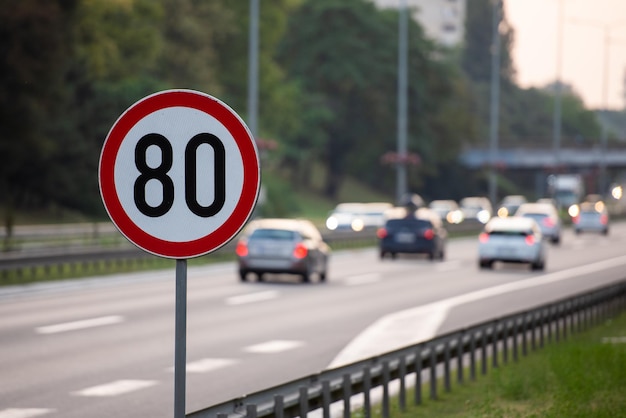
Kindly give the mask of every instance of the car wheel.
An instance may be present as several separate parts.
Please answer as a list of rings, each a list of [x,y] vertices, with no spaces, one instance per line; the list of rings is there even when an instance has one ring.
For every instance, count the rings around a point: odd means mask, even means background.
[[[263,282],[264,280],[264,274],[262,272],[258,272],[256,273],[257,281],[259,282]]]
[[[559,245],[560,243],[560,238],[558,235],[557,237],[553,237],[551,241],[553,245]]]
[[[386,254],[385,252],[381,250],[379,254],[380,259],[383,260],[385,258]]]
[[[580,235],[581,231],[580,229],[575,229],[575,233],[576,235]]]
[[[395,260],[397,256],[398,255],[394,252],[391,253],[391,258]]]
[[[243,270],[240,270],[239,273],[240,281],[245,282],[247,281],[247,272]]]
[[[310,266],[307,265],[306,269],[302,274],[302,280],[305,284],[306,283],[310,282],[311,273]]]
[[[441,249],[440,253],[439,254],[439,260],[442,261],[445,259],[445,253],[444,249]]]
[[[538,261],[536,262],[531,264],[531,269],[535,271],[540,270],[544,270],[545,266],[545,262],[543,261]]]
[[[482,269],[491,269],[492,267],[492,262],[489,260],[482,260],[484,261],[479,261],[479,267]]]
[[[607,234],[608,236],[609,231],[610,230],[607,229],[603,230],[602,234],[606,236]]]
[[[320,272],[319,276],[320,282],[326,282],[327,276],[327,271],[325,270],[321,272]]]

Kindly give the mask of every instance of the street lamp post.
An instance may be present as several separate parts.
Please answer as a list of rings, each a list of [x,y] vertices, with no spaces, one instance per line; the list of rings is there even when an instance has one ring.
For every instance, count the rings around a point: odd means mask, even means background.
[[[407,154],[407,135],[408,127],[407,118],[408,86],[408,21],[407,0],[400,0],[398,31],[399,31],[398,52],[398,68],[397,101],[398,110],[397,117],[397,153],[399,160],[396,166],[397,174],[396,189],[396,199],[399,204],[402,198],[407,194],[407,168],[404,160]]]
[[[493,0],[492,39],[491,83],[491,88],[490,129],[490,156],[489,197],[493,205],[496,204],[497,194],[497,187],[495,166],[498,143],[499,110],[500,76],[500,38],[499,27],[501,19],[502,7],[502,0]]]
[[[608,110],[608,94],[609,72],[609,57],[611,37],[611,29],[620,26],[626,26],[626,21],[622,21],[609,23],[581,20],[570,20],[570,22],[599,28],[603,30],[604,58],[603,66],[602,89],[602,111]],[[601,195],[606,190],[607,184],[607,162],[606,158],[607,148],[607,140],[608,134],[606,124],[601,121],[601,155],[599,167],[600,171],[598,185]]]
[[[555,170],[557,170],[560,164],[560,151],[561,139],[562,117],[561,113],[562,103],[562,83],[561,79],[562,63],[562,38],[563,4],[562,0],[559,0],[557,16],[557,41],[556,64],[556,75],[553,123],[553,144],[554,162]]]

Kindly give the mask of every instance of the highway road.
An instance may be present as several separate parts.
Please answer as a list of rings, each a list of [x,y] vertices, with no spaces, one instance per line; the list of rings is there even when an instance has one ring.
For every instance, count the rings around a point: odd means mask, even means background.
[[[564,234],[562,245],[549,247],[546,272],[533,272],[525,265],[497,265],[492,272],[477,268],[477,238],[452,239],[448,244],[446,261],[436,263],[416,256],[380,261],[374,248],[333,252],[328,282],[303,284],[291,276],[269,276],[266,282],[239,283],[234,263],[188,268],[187,408],[189,412],[362,358],[415,342],[468,325],[626,278],[626,223],[614,224],[609,236]],[[175,296],[174,270],[76,280],[51,284],[0,288],[0,418],[173,417]]]

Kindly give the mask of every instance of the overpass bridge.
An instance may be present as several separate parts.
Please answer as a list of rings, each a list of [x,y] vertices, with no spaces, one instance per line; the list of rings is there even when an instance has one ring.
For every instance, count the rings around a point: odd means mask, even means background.
[[[561,148],[557,156],[552,148],[523,147],[513,148],[501,148],[496,151],[493,162],[488,148],[466,148],[459,157],[459,161],[467,168],[472,169],[490,168],[492,161],[495,168],[501,173],[509,173],[517,176],[517,179],[526,178],[525,183],[532,184],[537,196],[545,196],[547,192],[547,177],[552,174],[561,173],[577,173],[583,176],[587,193],[595,193],[606,194],[611,184],[619,183],[626,184],[626,147],[612,147],[603,152],[602,146],[587,147]],[[603,165],[606,169],[603,176]]]
[[[493,160],[494,166],[504,170],[522,170],[527,169],[531,170],[552,169],[558,168],[561,170],[566,168],[572,171],[579,171],[587,169],[595,169],[602,166],[603,160],[608,170],[619,171],[626,168],[626,148],[609,148],[603,154],[601,146],[587,148],[561,148],[558,154],[558,159],[553,149],[523,148],[514,148],[498,149]],[[491,166],[492,162],[489,149],[481,148],[468,148],[460,154],[460,161],[465,167],[473,169]]]

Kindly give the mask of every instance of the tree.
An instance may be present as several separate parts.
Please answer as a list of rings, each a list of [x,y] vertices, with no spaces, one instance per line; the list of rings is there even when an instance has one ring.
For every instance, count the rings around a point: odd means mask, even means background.
[[[335,198],[344,176],[350,174],[381,190],[390,190],[394,176],[393,167],[380,166],[381,155],[396,148],[398,14],[396,10],[377,10],[372,3],[361,0],[338,2],[330,0],[304,1],[291,18],[288,33],[278,55],[292,78],[299,80],[304,94],[311,98],[303,103],[307,126],[311,128],[313,141],[308,141],[304,129],[293,143],[307,147],[313,155],[319,155],[326,167],[326,180],[324,192],[328,197]],[[466,86],[452,64],[442,58],[444,53],[425,37],[421,27],[414,21],[410,22],[409,84],[409,150],[423,155],[421,168],[412,171],[411,186],[418,187],[422,184],[420,173],[436,172],[437,163],[455,158],[462,141],[474,135],[468,112],[469,102]]]

